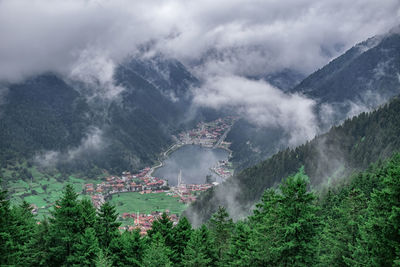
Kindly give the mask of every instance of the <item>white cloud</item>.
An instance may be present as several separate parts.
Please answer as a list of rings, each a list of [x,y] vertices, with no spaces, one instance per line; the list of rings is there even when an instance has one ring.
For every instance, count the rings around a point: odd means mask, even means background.
[[[312,137],[316,131],[312,114],[313,102],[297,95],[285,95],[265,83],[251,81],[239,77],[261,75],[289,68],[304,73],[310,73],[358,42],[374,35],[386,32],[398,23],[400,18],[400,2],[396,0],[327,0],[323,1],[311,0],[219,0],[188,1],[184,0],[156,0],[140,1],[118,0],[0,0],[0,80],[17,81],[25,77],[47,71],[58,72],[73,80],[78,80],[97,89],[88,93],[91,98],[115,99],[124,88],[115,86],[112,75],[116,65],[128,56],[140,53],[139,47],[147,45],[153,53],[160,52],[183,61],[206,83],[197,93],[196,104],[234,107],[260,125],[278,125],[292,133],[292,142]]]
[[[256,81],[236,76],[217,76],[208,80],[202,88],[197,89],[196,96],[194,100],[195,104],[215,108],[228,107],[233,109],[241,115],[246,117],[249,121],[263,127],[269,127],[282,128],[286,133],[290,135],[290,145],[295,145],[310,139],[314,137],[318,130],[316,126],[316,119],[313,112],[315,102],[311,100],[296,94],[286,94],[278,89],[263,81]]]
[[[98,128],[93,128],[89,130],[89,131],[85,138],[84,138],[79,146],[75,148],[71,149],[67,152],[68,158],[68,160],[72,160],[80,156],[84,153],[89,152],[101,150],[104,146],[105,144],[103,140],[102,131]]]
[[[82,139],[81,143],[78,147],[71,148],[65,152],[55,151],[46,151],[42,152],[35,157],[35,161],[42,166],[47,167],[53,167],[61,162],[70,162],[80,158],[88,153],[97,152],[102,150],[106,145],[103,136],[103,132],[100,128],[93,127],[87,131],[86,137]]]
[[[357,0],[353,1],[341,0],[275,0],[271,1],[251,0],[190,1],[182,0],[151,0],[145,1],[111,0],[68,0],[1,0],[0,8],[0,79],[15,80],[45,71],[70,72],[76,61],[81,59],[82,51],[92,50],[105,52],[109,59],[116,63],[128,55],[136,52],[137,45],[152,41],[156,49],[191,64],[200,62],[218,66],[231,73],[243,75],[265,73],[285,68],[292,68],[308,73],[323,65],[332,58],[356,43],[376,34],[385,32],[398,23],[400,16],[400,2],[396,0]]]
[[[115,85],[114,76],[115,69],[116,67],[113,61],[108,57],[106,52],[93,50],[84,50],[80,55],[76,63],[73,64],[72,69],[68,77],[73,80],[82,82],[86,90],[85,95],[87,95],[89,100],[100,98],[103,100],[113,100],[118,97],[120,93],[125,89],[121,86]]]

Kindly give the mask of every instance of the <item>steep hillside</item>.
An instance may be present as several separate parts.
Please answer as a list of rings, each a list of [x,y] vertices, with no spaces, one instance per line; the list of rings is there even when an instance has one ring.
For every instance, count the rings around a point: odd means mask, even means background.
[[[333,128],[327,133],[317,137],[311,141],[294,149],[287,149],[278,153],[253,167],[246,169],[219,186],[207,192],[187,210],[186,214],[194,221],[198,220],[203,221],[208,219],[217,209],[221,205],[227,207],[233,215],[238,217],[249,212],[254,203],[259,200],[264,190],[278,183],[285,177],[296,172],[301,166],[305,166],[305,171],[310,177],[312,185],[316,186],[327,183],[334,183],[335,179],[356,170],[364,169],[371,163],[389,156],[395,151],[400,151],[400,119],[398,115],[400,111],[400,100],[397,98],[379,109],[370,113],[363,113],[356,117],[347,120],[341,125]]]
[[[125,66],[151,83],[165,94],[175,100],[178,100],[182,98],[190,98],[190,91],[187,90],[191,87],[198,84],[198,80],[188,71],[182,63],[174,59],[165,60],[165,58],[161,55],[157,55],[152,58],[143,60],[144,59],[137,59],[131,60],[125,64]]]
[[[198,82],[183,65],[175,60],[158,57],[156,59],[140,60],[135,59],[129,60],[118,66],[114,74],[114,85],[123,88],[118,97],[105,100],[98,96],[97,91],[102,92],[94,86],[68,80],[51,73],[34,77],[20,83],[7,85],[7,92],[4,98],[4,102],[0,107],[1,115],[0,126],[0,160],[2,168],[11,168],[22,161],[28,161],[32,164],[55,167],[65,173],[80,172],[92,175],[104,169],[114,173],[129,169],[139,169],[154,162],[158,154],[172,142],[171,135],[184,126],[185,114],[190,107],[190,86]]]
[[[89,107],[84,99],[80,98],[79,93],[54,74],[47,74],[32,78],[20,84],[14,84],[8,87],[5,103],[1,106],[0,135],[0,151],[2,167],[12,163],[18,156],[31,157],[37,150],[63,150],[69,146],[75,146],[79,145],[91,120],[84,115],[89,111]]]
[[[315,109],[319,126],[321,133],[350,116],[354,116],[360,112],[373,109],[384,103],[392,97],[400,93],[400,34],[398,29],[381,36],[376,36],[358,44],[322,68],[306,78],[296,86],[287,91],[291,93],[299,93],[316,101]],[[270,156],[281,148],[279,144],[285,143],[285,137],[271,135],[270,132],[275,132],[280,129],[259,128],[242,123],[233,128],[227,139],[233,143],[233,160],[238,169],[242,169]],[[265,132],[264,138],[260,138],[260,132]]]
[[[400,33],[390,33],[386,35],[374,37],[353,47],[344,54],[331,62],[305,79],[297,86],[290,91],[295,92],[302,93],[317,100],[321,103],[326,103],[363,100],[367,91],[385,98],[391,97],[399,93],[400,87],[399,75],[400,71]]]

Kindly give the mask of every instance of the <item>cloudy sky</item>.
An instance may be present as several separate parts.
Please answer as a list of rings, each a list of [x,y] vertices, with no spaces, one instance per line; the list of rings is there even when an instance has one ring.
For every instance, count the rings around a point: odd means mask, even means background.
[[[311,72],[356,43],[376,34],[385,32],[400,21],[400,1],[396,0],[247,0],[199,0],[195,1],[179,0],[148,0],[144,1],[114,0],[0,0],[0,79],[14,80],[45,71],[56,71],[69,73],[79,60],[90,51],[92,55],[100,55],[107,61],[117,62],[128,55],[134,54],[137,46],[152,42],[154,49],[175,57],[189,65],[200,64],[207,69],[207,73],[222,73],[256,75],[291,67],[306,74]]]
[[[143,1],[121,0],[0,0],[0,81],[16,82],[33,75],[48,71],[56,72],[89,83],[98,80],[103,87],[105,98],[112,98],[124,89],[113,86],[112,75],[115,65],[128,56],[138,56],[138,47],[151,47],[150,52],[159,52],[182,61],[204,82],[202,87],[196,90],[195,104],[215,107],[228,106],[236,109],[259,125],[277,125],[302,134],[307,140],[316,133],[312,111],[314,101],[295,95],[286,95],[264,81],[247,80],[249,76],[260,76],[286,69],[292,69],[304,74],[309,74],[357,43],[377,34],[383,34],[400,22],[400,0],[199,0],[194,1],[180,0],[149,0]]]

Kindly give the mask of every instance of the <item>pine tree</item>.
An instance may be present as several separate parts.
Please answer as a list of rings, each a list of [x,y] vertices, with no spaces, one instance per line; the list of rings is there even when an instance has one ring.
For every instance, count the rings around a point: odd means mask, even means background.
[[[84,199],[80,201],[80,205],[82,216],[82,220],[81,218],[82,224],[81,226],[84,232],[86,228],[93,228],[95,227],[96,219],[96,210],[93,205],[90,199]]]
[[[307,185],[310,183],[302,168],[296,175],[288,177],[280,186],[281,194],[274,194],[270,193],[269,197],[265,199],[268,203],[263,203],[266,212],[263,218],[262,223],[258,223],[255,227],[256,234],[252,235],[255,239],[250,242],[255,242],[255,248],[258,248],[255,254],[256,261],[258,265],[310,266],[317,262],[318,236],[321,223],[320,217],[317,214],[318,209],[315,202],[316,198],[314,194],[307,191]]]
[[[10,257],[9,252],[13,245],[12,238],[10,231],[10,222],[11,218],[10,203],[7,197],[7,191],[0,186],[0,265],[5,265],[9,264]],[[0,184],[2,182],[0,178]]]
[[[209,226],[214,239],[215,245],[217,249],[219,259],[223,259],[230,245],[230,240],[231,236],[234,226],[233,222],[228,213],[224,207],[220,207],[217,211],[212,217],[209,222]]]
[[[112,267],[112,264],[108,257],[104,254],[102,250],[100,248],[95,264],[96,267]]]
[[[184,254],[182,258],[182,265],[186,267],[203,267],[210,266],[212,259],[208,257],[206,250],[205,244],[203,242],[203,238],[202,234],[200,230],[195,230],[192,234],[190,239],[184,251]]]
[[[174,244],[173,237],[173,223],[165,212],[158,219],[153,222],[152,227],[147,233],[150,238],[157,233],[158,233],[162,236],[165,241],[166,246],[168,246],[171,250]]]
[[[368,208],[368,219],[361,229],[361,233],[362,237],[358,240],[358,246],[354,252],[352,264],[358,266],[365,264],[367,260],[371,266],[388,266],[400,264],[400,174],[400,154],[396,154],[378,175],[383,179],[384,188],[377,190],[372,194],[370,204]]]
[[[185,248],[187,244],[191,237],[192,231],[193,233],[192,227],[190,223],[186,217],[182,217],[179,221],[177,225],[173,228],[173,253],[174,257],[170,260],[172,260],[174,264],[178,264],[178,266],[181,262],[181,259],[184,253]]]
[[[232,238],[229,251],[228,252],[228,256],[225,265],[230,266],[252,266],[251,259],[252,254],[250,250],[252,247],[250,240],[251,230],[247,223],[243,222],[237,222],[235,225],[235,229]]]
[[[150,267],[157,267],[166,266],[164,267],[172,266],[172,262],[170,261],[169,256],[171,252],[167,246],[166,247],[165,242],[162,236],[158,231],[157,233],[156,233],[152,236],[150,245],[148,247],[145,251],[144,254],[143,262],[143,266]]]
[[[46,218],[40,222],[38,226],[35,230],[32,238],[27,245],[25,256],[22,261],[20,265],[27,266],[52,266],[49,256],[50,254],[50,248],[49,241],[50,235],[49,231],[50,226]]]
[[[119,228],[120,223],[116,221],[118,217],[115,207],[108,202],[105,202],[100,208],[97,219],[95,228],[99,242],[100,248],[107,249],[111,241],[114,237],[119,236],[118,226]]]
[[[11,210],[11,217],[10,222],[9,231],[12,237],[13,244],[8,253],[13,263],[16,264],[22,261],[25,256],[27,252],[27,248],[28,242],[32,239],[36,226],[36,222],[32,213],[31,205],[24,201],[20,206],[13,207]]]
[[[49,255],[50,261],[55,266],[60,266],[66,263],[68,258],[74,254],[74,244],[79,241],[82,229],[81,225],[82,213],[81,209],[77,200],[77,195],[71,185],[67,185],[60,200],[56,201],[55,206],[53,211],[51,211],[52,217],[50,221]]]
[[[100,250],[97,239],[95,231],[93,228],[87,228],[84,233],[80,238],[78,242],[74,244],[74,253],[68,259],[68,263],[74,266],[95,266]]]
[[[109,246],[108,250],[110,259],[114,267],[115,266],[140,266],[143,257],[144,249],[144,243],[140,236],[140,232],[136,230],[128,233],[128,231],[123,232],[121,236],[117,236],[113,238]]]
[[[329,207],[333,212],[326,217],[324,217],[324,227],[322,231],[321,242],[321,257],[320,262],[321,266],[342,266],[346,265],[351,256],[353,250],[357,243],[358,238],[360,238],[360,231],[359,226],[364,222],[367,205],[367,200],[364,194],[359,189],[355,188],[348,192],[346,197],[337,206]]]
[[[152,227],[147,233],[148,236],[151,240],[155,234],[159,233],[163,238],[165,244],[168,248],[168,250],[171,254],[167,255],[173,263],[179,262],[178,261],[178,255],[174,253],[173,249],[175,244],[174,238],[173,223],[170,219],[168,215],[164,212],[158,219],[153,222]]]
[[[201,238],[201,243],[203,244],[204,248],[204,252],[206,256],[206,258],[211,260],[209,266],[217,266],[218,260],[219,260],[216,246],[211,234],[206,225],[202,225],[197,231],[199,231]]]

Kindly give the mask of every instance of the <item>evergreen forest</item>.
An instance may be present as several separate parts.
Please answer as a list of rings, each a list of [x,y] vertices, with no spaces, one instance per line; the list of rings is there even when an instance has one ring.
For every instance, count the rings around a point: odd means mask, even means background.
[[[400,154],[395,154],[390,159],[372,164],[365,171],[354,174],[338,183],[317,192],[312,189],[309,178],[302,167],[294,174],[287,177],[275,188],[267,189],[250,216],[234,222],[224,207],[219,207],[208,222],[195,229],[184,216],[175,226],[165,213],[153,223],[152,228],[144,237],[137,230],[120,232],[115,207],[106,202],[97,211],[87,199],[78,200],[78,196],[70,185],[65,186],[62,197],[55,204],[49,218],[39,221],[32,215],[29,204],[25,203],[19,206],[11,206],[7,198],[7,192],[3,189],[0,195],[0,265],[5,266],[394,266],[400,264]]]

